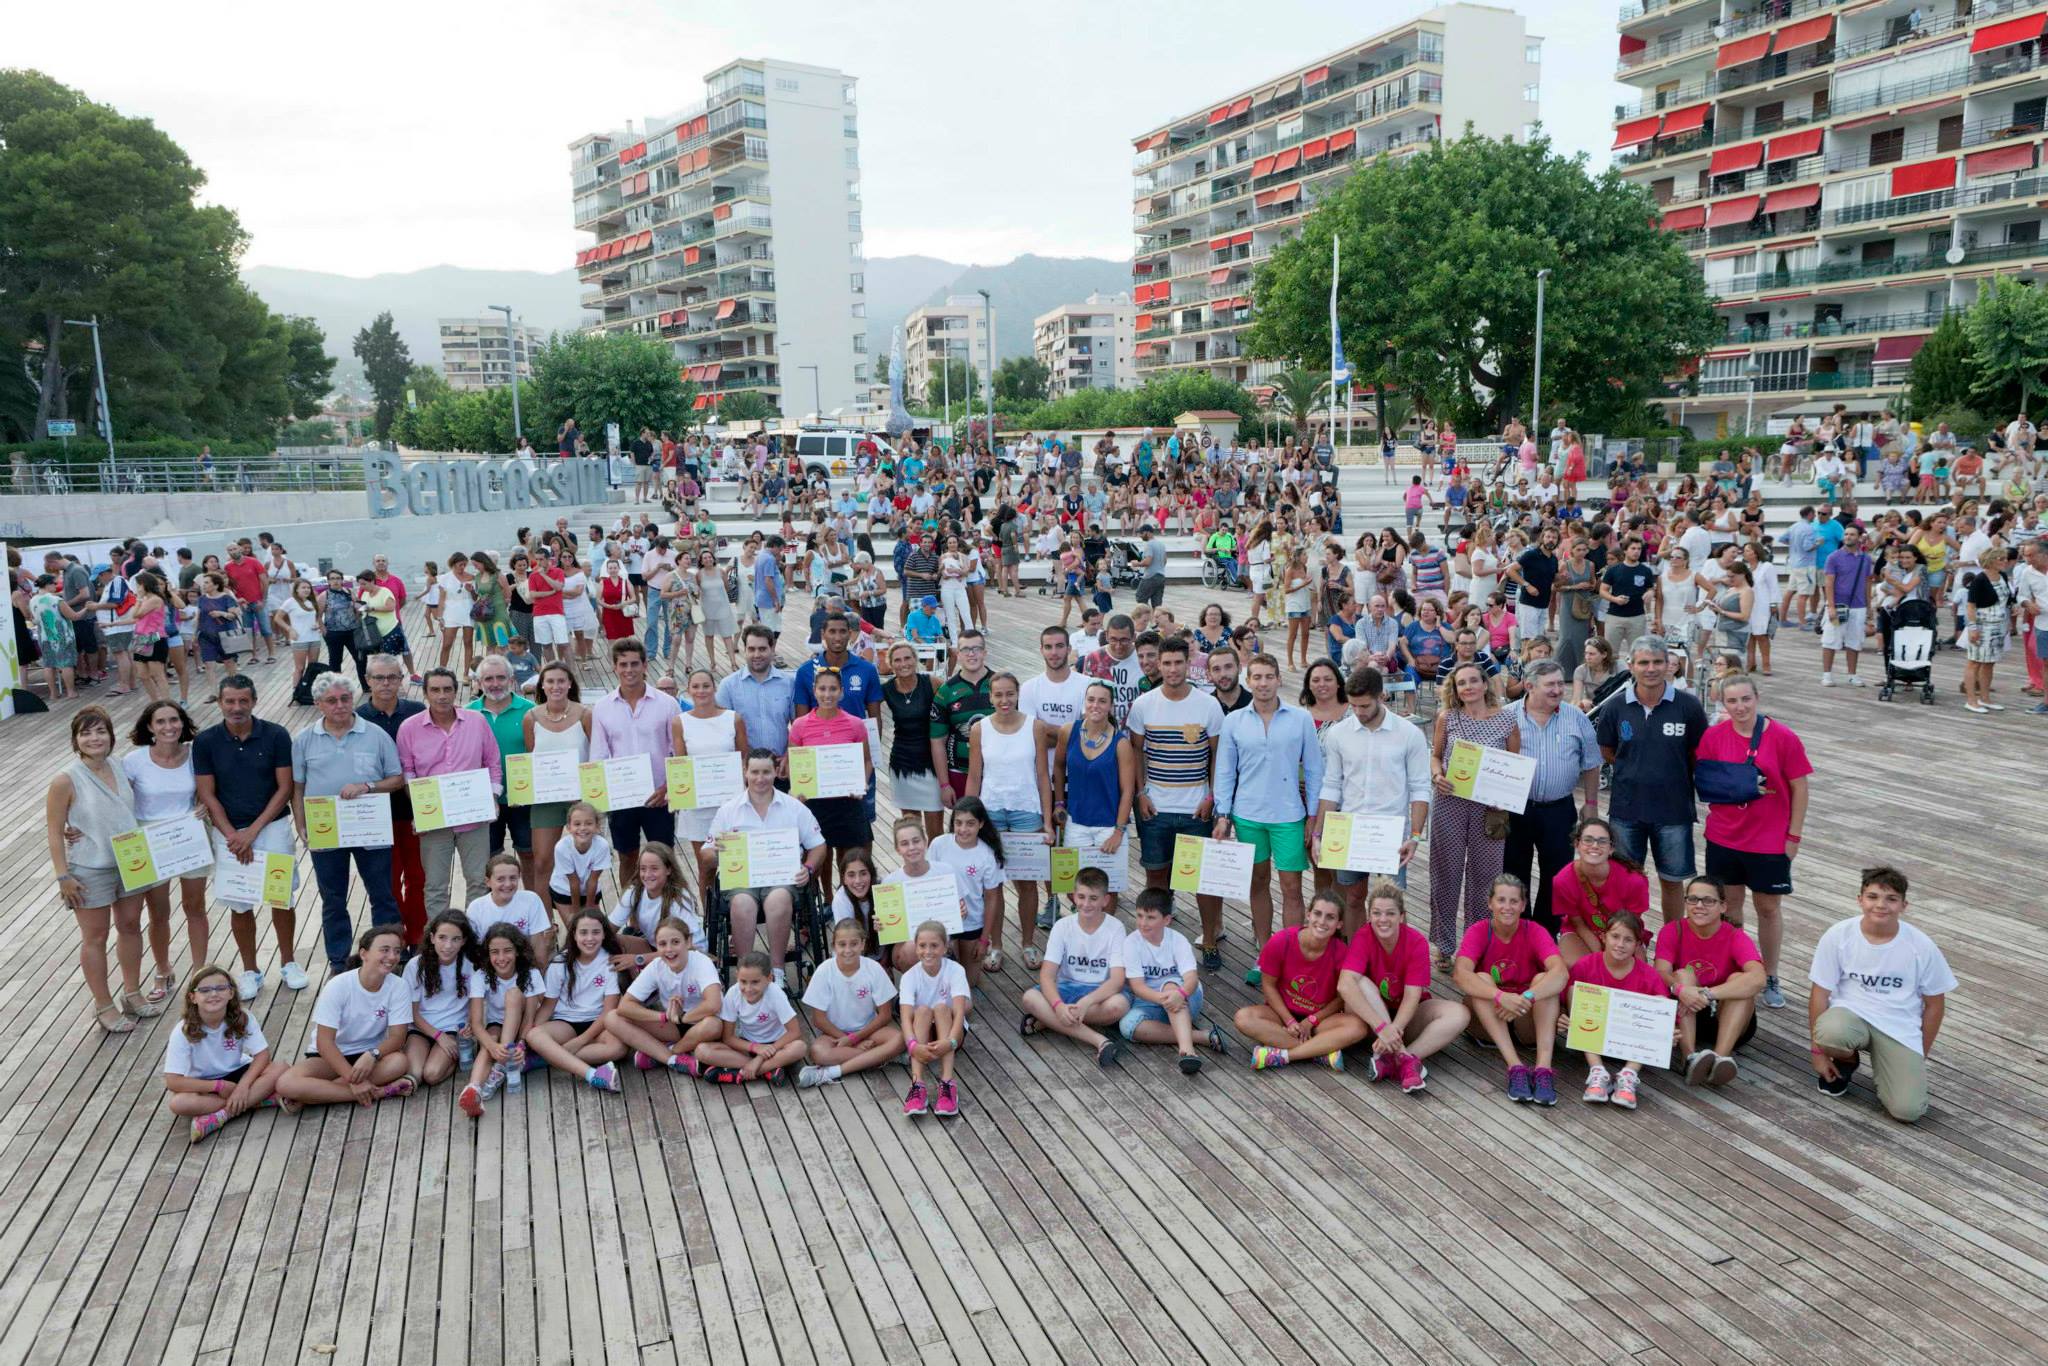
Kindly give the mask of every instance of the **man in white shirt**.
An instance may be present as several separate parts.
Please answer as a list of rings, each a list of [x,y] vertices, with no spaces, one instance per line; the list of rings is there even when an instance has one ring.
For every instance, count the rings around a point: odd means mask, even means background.
[[[745,790],[716,809],[709,826],[710,839],[700,857],[700,886],[711,886],[711,873],[728,847],[741,848],[747,833],[787,830],[796,832],[802,856],[792,883],[720,887],[728,899],[732,953],[737,958],[752,950],[756,924],[765,917],[772,979],[781,985],[794,908],[794,891],[821,874],[830,855],[817,820],[800,799],[775,789],[777,755],[758,745],[748,752],[744,770]]]
[[[1687,552],[1689,564],[1696,567],[1703,566],[1711,560],[1712,537],[1702,523],[1699,512],[1689,510],[1681,515],[1686,528],[1678,538],[1678,545]]]
[[[1417,725],[1389,711],[1384,704],[1385,678],[1380,669],[1367,664],[1351,672],[1345,686],[1351,714],[1334,723],[1324,736],[1325,764],[1318,805],[1308,832],[1309,849],[1319,849],[1323,820],[1332,813],[1405,819],[1407,835],[1401,846],[1397,882],[1405,888],[1408,865],[1427,826],[1432,789],[1428,742]],[[1364,922],[1365,895],[1371,874],[1339,869],[1335,876],[1346,903],[1345,922],[1347,936]]]
[[[1071,639],[1066,628],[1055,625],[1041,630],[1039,648],[1046,670],[1022,684],[1019,701],[1019,710],[1057,731],[1080,719],[1088,680],[1071,667]]]
[[[1823,1095],[1845,1096],[1863,1051],[1870,1055],[1880,1103],[1893,1118],[1908,1124],[1917,1121],[1928,1108],[1926,1061],[1945,1015],[1945,997],[1958,983],[1939,948],[1921,930],[1900,920],[1907,906],[1907,879],[1895,869],[1877,866],[1863,872],[1859,900],[1862,915],[1836,923],[1819,939],[1811,967],[1809,1013],[1812,1063]]]

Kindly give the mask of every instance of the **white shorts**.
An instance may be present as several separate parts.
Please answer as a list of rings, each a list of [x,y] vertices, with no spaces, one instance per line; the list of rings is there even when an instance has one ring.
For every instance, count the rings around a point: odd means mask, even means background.
[[[1518,603],[1516,607],[1516,620],[1517,628],[1522,638],[1526,639],[1545,634],[1548,620],[1548,607],[1530,607]]]
[[[258,853],[294,853],[294,834],[292,822],[285,818],[280,818],[265,826],[256,836],[254,846]],[[210,830],[216,861],[221,862],[233,857],[228,851],[226,837],[216,828]],[[254,910],[254,905],[222,900],[222,904],[237,912],[247,912]],[[295,898],[302,878],[295,863],[293,878],[293,892]]]
[[[1823,617],[1821,644],[1824,649],[1860,650],[1863,646],[1866,633],[1866,608],[1846,608],[1844,621],[1838,621],[1832,613]]]
[[[1081,848],[1100,845],[1115,831],[1115,827],[1096,827],[1069,821],[1065,825],[1060,843],[1062,847]]]
[[[1805,566],[1790,569],[1790,591],[1795,594],[1813,594],[1819,592],[1819,570],[1817,566]]]
[[[571,635],[566,616],[558,614],[532,616],[533,644],[565,646],[570,643]]]

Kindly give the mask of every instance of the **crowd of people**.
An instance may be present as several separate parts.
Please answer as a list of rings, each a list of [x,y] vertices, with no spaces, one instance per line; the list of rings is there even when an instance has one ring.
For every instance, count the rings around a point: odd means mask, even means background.
[[[1560,426],[1547,462],[1518,424],[1483,444],[1430,428],[1432,472],[1405,486],[1406,527],[1346,533],[1334,466],[1307,443],[1268,449],[1186,433],[1090,450],[1031,436],[999,450],[870,445],[836,482],[766,442],[645,441],[650,479],[612,524],[522,531],[513,548],[456,550],[409,582],[380,556],[360,572],[311,573],[267,532],[193,564],[131,541],[97,567],[55,556],[14,586],[54,697],[104,681],[148,700],[126,729],[97,703],[70,714],[71,759],[48,790],[48,845],[100,1026],[115,1035],[180,1008],[165,1068],[170,1107],[200,1138],[255,1106],[373,1102],[453,1079],[473,1116],[538,1065],[617,1091],[624,1062],[722,1081],[821,1084],[901,1059],[912,1072],[905,1113],[958,1114],[956,1063],[977,999],[1016,988],[1022,1029],[1072,1038],[1114,1067],[1135,1043],[1174,1048],[1183,1072],[1234,1049],[1261,1070],[1314,1060],[1424,1090],[1427,1058],[1464,1036],[1499,1052],[1511,1098],[1551,1105],[1572,991],[1584,983],[1676,1000],[1672,1065],[1692,1085],[1726,1085],[1762,1010],[1781,1009],[1782,909],[1803,835],[1812,769],[1798,736],[1763,710],[1774,633],[1818,627],[1855,682],[1867,611],[1957,586],[1972,710],[1987,702],[1997,654],[2048,606],[2048,542],[2039,500],[1860,514],[1846,485],[1790,528],[1784,579],[1750,471],[1657,479],[1622,465],[1590,508],[1577,436]],[[1888,1113],[1912,1121],[1927,1107],[1924,1060],[1954,978],[1928,938],[1902,922],[1907,879],[1880,866],[1814,952],[1807,990],[1816,1085],[1835,1096],[1867,1058]],[[1174,854],[1187,836],[1249,845],[1253,1002],[1223,1020],[1204,999],[1223,967],[1223,899],[1203,892],[1179,929]],[[300,850],[316,884],[327,970],[304,1047],[274,1057],[247,1008],[265,989],[258,911],[268,914],[284,990],[311,985],[294,952]],[[522,799],[507,759],[644,760],[646,795],[628,803]],[[138,887],[114,847],[130,831],[189,819],[201,825],[214,862]],[[1399,857],[1379,875],[1326,867],[1312,855],[1334,816],[1398,820]],[[1038,597],[1040,672],[1026,678],[990,666],[986,587],[1001,597]],[[1460,796],[1452,751],[1476,745],[1534,761],[1520,811]],[[1189,537],[1232,587],[1183,624],[1163,603],[1170,534]],[[720,876],[721,857],[754,832],[789,832],[801,853],[794,878],[754,886]],[[309,814],[376,795],[389,800],[389,839],[309,849]],[[791,753],[857,746],[864,792],[793,796]],[[741,770],[738,793],[698,807],[670,803],[668,760],[723,757]],[[415,808],[423,781],[482,774],[492,799],[457,825]],[[1588,1056],[1585,1100],[1633,1107],[1643,1093],[1640,1061]],[[877,888],[951,878],[943,921],[878,915]],[[286,659],[303,726],[257,717],[258,665]],[[724,539],[709,509],[713,486],[781,527]],[[195,970],[181,986],[172,968],[169,905],[175,881]],[[274,853],[293,863],[282,884],[220,877]],[[210,955],[209,895],[229,910],[231,957]],[[1074,850],[1079,864],[1055,890],[1039,845]],[[1410,908],[1407,871],[1426,847],[1428,898]],[[193,674],[221,719],[202,728],[190,704]],[[793,590],[809,595],[808,622],[786,621]],[[1128,895],[1132,835],[1143,885]],[[880,789],[899,814],[878,831]],[[349,907],[359,880],[370,927]]]

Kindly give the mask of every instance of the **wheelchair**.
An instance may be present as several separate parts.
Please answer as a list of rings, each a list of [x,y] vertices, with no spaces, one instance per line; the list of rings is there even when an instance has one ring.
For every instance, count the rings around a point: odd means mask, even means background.
[[[1206,589],[1224,588],[1235,589],[1241,585],[1235,558],[1226,558],[1204,551],[1201,560],[1201,581]]]
[[[811,975],[832,958],[830,904],[819,893],[819,879],[815,876],[794,891],[790,933],[792,941],[784,969],[785,989],[793,1001],[799,998]],[[706,955],[717,965],[722,982],[730,983],[738,955],[733,952],[731,910],[726,892],[718,885],[715,864],[709,886],[705,890],[703,918],[705,927]],[[765,913],[757,926],[757,943],[764,937]]]

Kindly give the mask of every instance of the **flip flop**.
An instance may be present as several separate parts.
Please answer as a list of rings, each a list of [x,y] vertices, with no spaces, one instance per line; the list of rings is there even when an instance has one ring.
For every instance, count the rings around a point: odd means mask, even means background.
[[[1032,1037],[1042,1030],[1042,1023],[1034,1015],[1026,1014],[1020,1017],[1019,1026],[1019,1034],[1025,1037]]]

